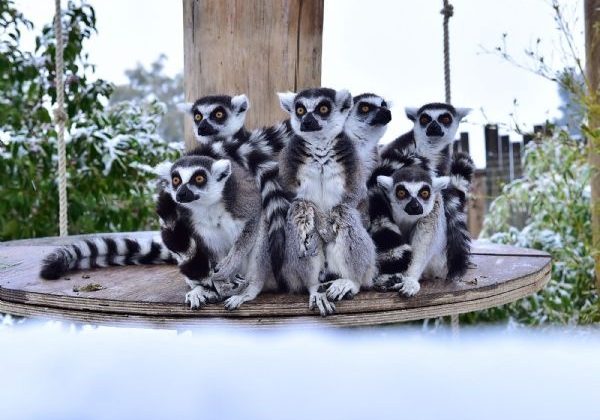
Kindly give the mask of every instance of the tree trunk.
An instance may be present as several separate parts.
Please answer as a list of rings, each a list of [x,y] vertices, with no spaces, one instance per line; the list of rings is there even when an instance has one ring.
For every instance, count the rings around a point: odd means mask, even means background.
[[[184,84],[186,101],[192,102],[199,97],[212,94],[247,94],[252,103],[246,119],[247,127],[252,128],[272,124],[284,118],[276,95],[277,91],[297,90],[320,85],[323,17],[323,0],[183,0],[184,38]],[[186,144],[189,148],[194,143],[190,121],[187,117],[185,122]]]
[[[600,116],[596,108],[599,104],[600,62],[600,0],[585,0],[585,32],[586,54],[586,70],[593,107],[590,107],[591,111],[588,116],[588,123],[591,130],[595,130],[600,128]],[[589,161],[592,169],[591,192],[592,218],[593,249],[596,253],[594,257],[595,259],[595,267],[596,283],[600,291],[600,136],[589,136]]]

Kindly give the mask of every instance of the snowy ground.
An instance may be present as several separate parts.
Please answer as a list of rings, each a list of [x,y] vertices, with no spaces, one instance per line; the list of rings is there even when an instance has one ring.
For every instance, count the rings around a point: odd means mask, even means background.
[[[600,419],[597,402],[600,391],[600,330],[539,331],[516,328],[488,330],[462,330],[458,339],[444,331],[403,328],[375,328],[355,330],[273,330],[265,332],[219,329],[206,329],[182,332],[113,328],[77,328],[63,324],[27,322],[13,326],[8,318],[0,328],[0,346],[3,362],[0,366],[0,403],[2,419],[25,418],[56,419],[75,418],[160,418],[321,419],[500,419]]]

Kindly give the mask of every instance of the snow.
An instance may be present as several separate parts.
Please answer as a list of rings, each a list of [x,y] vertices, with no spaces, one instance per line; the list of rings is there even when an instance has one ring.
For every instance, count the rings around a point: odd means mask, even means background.
[[[543,419],[598,418],[597,410],[591,402],[596,401],[600,385],[600,330],[529,330],[510,325],[504,329],[463,329],[456,340],[444,330],[424,330],[402,327],[361,330],[337,330],[311,329],[300,326],[265,331],[219,328],[210,328],[181,332],[165,330],[76,327],[54,322],[36,324],[0,327],[0,347],[6,363],[1,367],[0,397],[4,419],[32,418],[168,418],[271,419],[343,418],[348,419],[479,419],[538,418]]]

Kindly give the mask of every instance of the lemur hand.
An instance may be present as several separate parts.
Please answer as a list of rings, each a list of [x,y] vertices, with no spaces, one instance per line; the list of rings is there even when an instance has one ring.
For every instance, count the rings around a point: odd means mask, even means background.
[[[158,196],[156,204],[156,211],[159,216],[163,221],[167,222],[171,222],[177,219],[177,205],[173,199],[172,199],[171,195],[164,191],[162,191]]]

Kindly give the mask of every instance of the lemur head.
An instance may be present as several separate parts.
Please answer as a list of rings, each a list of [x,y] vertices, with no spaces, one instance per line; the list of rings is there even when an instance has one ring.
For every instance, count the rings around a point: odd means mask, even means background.
[[[456,108],[451,105],[443,103],[430,103],[418,108],[407,107],[405,110],[407,117],[414,122],[414,134],[417,145],[427,145],[437,151],[441,150],[453,142],[460,122],[471,110],[468,108]]]
[[[387,103],[382,97],[371,93],[366,93],[356,96],[353,100],[354,104],[346,121],[344,128],[346,132],[353,138],[361,142],[377,143],[383,136],[387,128],[387,124],[391,121],[392,116]]]
[[[352,95],[346,90],[335,90],[327,88],[314,88],[304,90],[298,93],[289,92],[285,93],[278,93],[281,106],[291,117],[291,125],[294,132],[309,141],[317,141],[336,137],[342,131],[344,124],[353,104]]]
[[[432,178],[429,172],[419,167],[412,166],[402,168],[394,172],[391,177],[385,176],[377,176],[377,182],[388,198],[391,205],[395,220],[400,221],[415,222],[419,219],[428,215],[434,207],[435,199],[441,190],[446,187],[449,181],[449,177],[440,177]]]
[[[224,159],[218,160],[205,156],[197,156],[191,155],[180,158],[171,166],[169,175],[170,179],[165,191],[170,193],[174,201],[187,207],[202,206],[209,206],[218,202],[222,199],[225,186],[232,173],[231,161]]]
[[[204,142],[210,137],[228,137],[237,133],[243,126],[245,122],[246,113],[250,105],[248,98],[243,94],[231,97],[226,95],[206,96],[201,98],[192,103],[185,103],[180,106],[180,110],[188,113],[193,119],[195,126],[195,135],[200,142]]]

